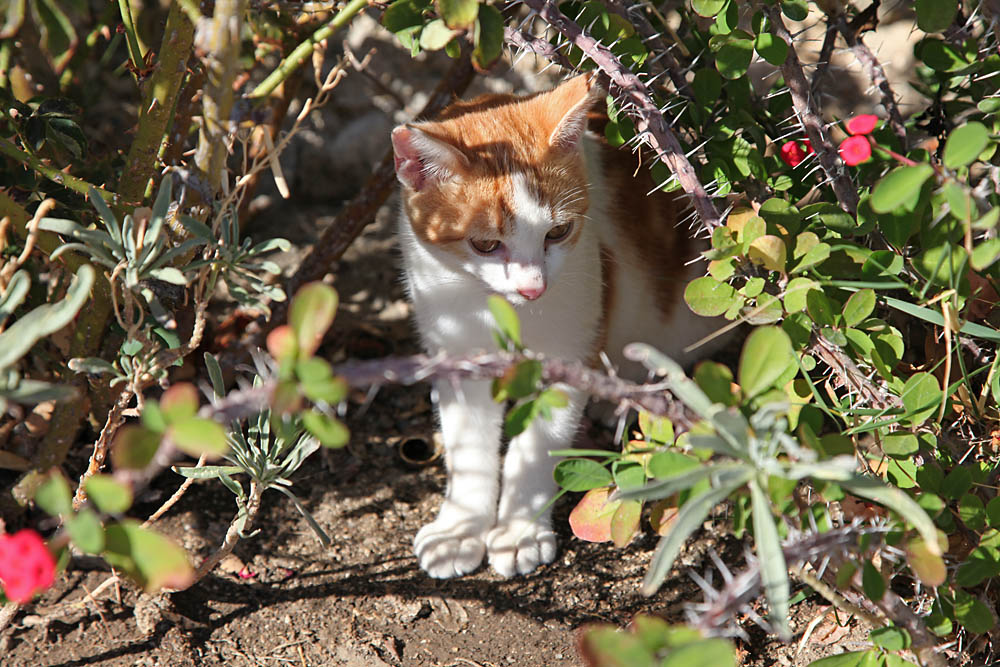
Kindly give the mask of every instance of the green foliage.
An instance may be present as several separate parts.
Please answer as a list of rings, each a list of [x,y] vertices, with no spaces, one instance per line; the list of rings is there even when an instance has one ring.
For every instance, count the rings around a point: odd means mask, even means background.
[[[627,632],[621,632],[613,626],[606,624],[597,624],[586,627],[582,635],[581,646],[582,657],[589,667],[735,667],[737,663],[735,647],[729,641],[716,638],[704,638],[698,633],[682,626],[671,626],[656,616],[639,615],[632,622]]]

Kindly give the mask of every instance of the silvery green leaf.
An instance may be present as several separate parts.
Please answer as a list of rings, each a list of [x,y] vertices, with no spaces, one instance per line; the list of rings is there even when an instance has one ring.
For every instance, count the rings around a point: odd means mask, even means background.
[[[39,229],[71,237],[84,242],[88,245],[114,247],[115,244],[109,234],[103,231],[87,229],[74,221],[65,219],[46,217],[39,222]]]
[[[654,500],[661,499],[690,488],[705,479],[712,478],[716,486],[726,484],[733,479],[744,479],[749,475],[753,475],[753,468],[743,463],[726,463],[712,465],[706,464],[688,470],[674,476],[660,479],[640,487],[619,490],[613,493],[609,500],[622,499],[635,499]]]
[[[11,366],[19,359],[39,340],[59,330],[69,323],[88,299],[95,277],[95,270],[89,265],[82,265],[78,270],[69,287],[63,300],[54,304],[47,304],[34,309],[16,321],[0,335],[0,369]]]
[[[698,449],[708,449],[714,452],[735,458],[741,458],[745,457],[745,453],[739,451],[728,441],[719,435],[715,434],[689,434],[688,437],[691,446]]]
[[[100,194],[93,186],[90,186],[88,195],[91,202],[108,231],[111,237],[118,246],[122,245],[121,231],[117,219]]]
[[[306,435],[299,439],[296,445],[289,454],[283,463],[282,467],[286,474],[290,474],[296,471],[307,458],[321,447],[320,442],[313,437]]]
[[[276,489],[291,499],[294,505],[312,529],[320,541],[325,547],[330,545],[331,541],[327,534],[322,529],[311,515],[300,502],[296,496],[289,490],[280,486],[275,486]]]
[[[108,374],[115,376],[119,374],[118,370],[110,363],[103,359],[95,357],[88,357],[86,358],[73,358],[68,363],[69,368],[74,371],[80,373],[86,373],[95,375]]]
[[[744,474],[724,485],[704,492],[684,503],[679,510],[669,533],[660,540],[641,588],[642,595],[649,596],[656,592],[669,573],[682,546],[691,534],[701,526],[711,509],[752,478],[754,472],[747,470]]]
[[[21,380],[15,388],[4,390],[4,398],[9,401],[21,404],[35,404],[47,401],[61,401],[70,400],[78,396],[76,389],[71,386],[60,385],[34,380]]]
[[[249,268],[256,271],[261,271],[273,275],[279,275],[281,272],[279,265],[271,261],[261,261],[246,265]]]
[[[180,270],[172,267],[163,267],[149,271],[149,275],[156,279],[173,284],[180,285],[188,285],[188,280]]]
[[[135,258],[136,254],[135,223],[134,219],[132,215],[126,215],[124,219],[122,230],[124,254],[130,261]]]
[[[220,477],[221,474],[229,475],[238,474],[243,472],[242,468],[235,466],[203,466],[199,467],[191,466],[172,466],[171,469],[176,473],[187,478],[200,479]]]
[[[159,268],[170,263],[174,259],[185,255],[199,247],[205,245],[205,240],[198,238],[193,239],[189,239],[178,245],[168,249],[156,257],[150,263],[148,268]],[[190,265],[186,269],[195,268]]]
[[[752,513],[756,553],[759,561],[761,580],[769,607],[769,618],[782,639],[786,640],[791,636],[788,624],[790,587],[786,562],[772,511],[767,496],[756,480],[750,480],[749,485],[751,493]]]
[[[171,172],[167,172],[163,177],[152,209],[150,225],[149,229],[153,230],[154,226],[159,230],[168,215],[171,198],[173,179]]]
[[[218,477],[223,484],[231,491],[235,494],[240,503],[241,508],[246,499],[246,495],[243,487],[230,476],[228,472],[221,470],[218,473]]]
[[[273,238],[262,242],[252,247],[248,254],[253,256],[278,250],[279,251],[288,251],[291,247],[291,243],[287,240],[283,238]]]
[[[129,263],[124,273],[125,278],[124,279],[126,287],[130,289],[135,289],[139,284],[139,279],[138,266]],[[145,293],[149,291],[148,289],[140,290],[144,297],[146,297]]]
[[[54,250],[49,256],[49,260],[55,260],[65,252],[72,250],[80,252],[88,255],[95,261],[109,268],[113,269],[117,266],[118,262],[102,248],[81,243],[64,243]]]
[[[711,418],[711,423],[716,429],[717,433],[739,452],[739,457],[747,457],[750,447],[750,425],[740,412],[734,409],[718,410]]]
[[[178,220],[183,227],[190,233],[196,237],[204,240],[210,243],[215,241],[215,237],[210,228],[200,221],[185,215],[179,215]]]
[[[848,455],[842,455],[819,462],[812,462],[808,463],[798,462],[786,466],[783,475],[791,479],[800,479],[811,478],[828,482],[838,483],[847,482],[857,478],[855,457]]]
[[[143,289],[141,292],[149,307],[151,313],[158,323],[167,327],[175,326],[173,315],[166,310],[159,301],[155,294],[150,289]]]
[[[213,389],[215,396],[222,398],[225,394],[225,386],[222,373],[221,368],[215,356],[208,352],[204,352],[204,360]]]
[[[7,290],[0,299],[0,328],[13,312],[17,308],[22,304],[27,295],[30,285],[30,278],[27,272],[23,270],[18,270],[13,276],[7,286]]]

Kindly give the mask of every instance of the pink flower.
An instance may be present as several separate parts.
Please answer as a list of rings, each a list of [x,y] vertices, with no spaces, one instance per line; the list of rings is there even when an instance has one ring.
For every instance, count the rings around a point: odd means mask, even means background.
[[[46,589],[53,583],[55,574],[55,560],[39,534],[32,529],[24,529],[12,535],[0,535],[0,581],[3,585],[6,596],[12,601],[23,604],[29,602],[35,593]]]
[[[852,135],[866,135],[872,132],[876,126],[879,120],[877,116],[873,114],[863,114],[852,118],[845,122],[845,126],[848,133]]]
[[[839,153],[843,161],[850,166],[855,166],[866,161],[871,157],[872,151],[871,144],[867,136],[853,136],[846,139],[840,144]]]
[[[779,155],[780,159],[790,166],[795,167],[799,165],[813,150],[808,140],[791,140],[784,143],[779,150]]]

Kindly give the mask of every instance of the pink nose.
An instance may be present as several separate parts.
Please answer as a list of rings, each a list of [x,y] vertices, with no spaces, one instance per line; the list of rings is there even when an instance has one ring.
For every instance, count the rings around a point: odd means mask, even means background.
[[[534,287],[521,287],[517,289],[518,293],[529,300],[537,300],[545,291],[545,285]]]

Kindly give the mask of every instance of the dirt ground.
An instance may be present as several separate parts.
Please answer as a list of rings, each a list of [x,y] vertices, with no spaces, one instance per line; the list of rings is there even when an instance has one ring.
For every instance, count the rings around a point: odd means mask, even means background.
[[[527,577],[505,580],[485,568],[467,577],[446,581],[432,580],[419,569],[411,549],[412,536],[435,513],[446,478],[441,460],[417,466],[400,456],[399,443],[413,439],[431,441],[434,424],[427,386],[383,389],[361,415],[362,395],[353,396],[347,418],[353,436],[349,448],[317,454],[294,479],[296,492],[333,541],[324,549],[289,501],[278,493],[265,494],[256,537],[239,542],[233,559],[187,591],[151,600],[126,585],[88,601],[88,593],[108,577],[108,572],[75,563],[36,604],[18,617],[0,642],[0,663],[11,666],[152,665],[330,665],[357,667],[426,665],[460,667],[579,665],[576,646],[581,628],[596,621],[624,625],[638,612],[654,613],[682,622],[686,605],[703,599],[687,569],[702,573],[712,569],[707,553],[714,549],[734,570],[741,564],[744,545],[721,534],[724,523],[707,523],[661,591],[648,600],[637,593],[656,541],[649,533],[622,550],[573,538],[566,519],[578,495],[562,499],[555,507],[555,525],[561,541],[558,560]],[[396,268],[390,204],[332,273],[345,300],[327,348],[334,355],[373,356],[416,351]],[[220,543],[236,506],[230,493],[213,480],[196,484],[158,527],[202,558]],[[739,643],[746,666],[805,665],[819,656],[862,647],[864,633],[833,627],[813,638],[837,636],[836,643],[807,641],[803,652],[771,640],[750,621],[740,624],[750,639]],[[140,518],[152,513],[181,480],[168,472],[137,503],[132,513]],[[795,607],[796,626],[800,631],[824,608],[810,600]],[[593,426],[580,436],[579,445],[608,444],[612,434]],[[70,467],[84,464],[82,451]]]
[[[686,605],[702,601],[702,593],[688,572],[712,573],[712,550],[734,571],[740,568],[747,545],[724,535],[724,516],[708,522],[689,545],[660,592],[647,600],[637,592],[657,539],[648,533],[621,550],[573,538],[566,519],[579,494],[563,498],[555,505],[555,526],[561,542],[558,559],[527,577],[505,580],[485,568],[458,580],[434,581],[420,570],[410,548],[413,536],[435,514],[446,480],[441,460],[415,466],[399,455],[401,441],[432,442],[434,423],[427,386],[383,389],[363,411],[364,394],[353,395],[346,418],[353,435],[348,448],[316,454],[294,477],[294,491],[332,538],[332,546],[323,548],[290,502],[278,493],[265,494],[256,526],[261,532],[237,545],[234,557],[186,592],[150,599],[127,584],[89,596],[109,575],[98,562],[74,561],[55,587],[17,616],[0,639],[0,665],[7,666],[157,665],[340,666],[537,667],[580,664],[577,647],[581,628],[596,621],[624,626],[639,611],[683,622]],[[284,235],[298,248],[283,260],[290,267],[345,200],[355,193],[388,143],[388,131],[423,103],[407,53],[389,49],[370,24],[352,32],[347,42],[360,55],[375,42],[381,51],[367,74],[350,76],[331,107],[319,115],[282,158],[297,198],[289,204],[265,188],[254,202],[249,232],[260,239]],[[333,361],[417,352],[400,283],[391,222],[395,203],[390,202],[329,276],[343,298],[334,331],[324,348]],[[810,598],[793,606],[794,644],[779,644],[747,618],[737,619],[746,639],[737,640],[743,665],[807,665],[818,657],[867,647],[866,631],[842,616],[838,625],[821,599]],[[217,481],[198,482],[158,525],[199,560],[218,547],[236,508],[232,496]],[[180,484],[180,477],[165,472],[138,501],[131,514],[146,517]],[[500,78],[479,80],[479,90],[534,90],[547,79],[513,69]],[[583,430],[576,444],[590,447],[610,443],[612,434],[593,426]],[[89,450],[81,446],[66,466],[69,473],[83,469]],[[429,90],[446,64],[421,63]],[[0,474],[0,487],[8,486],[10,474]]]

